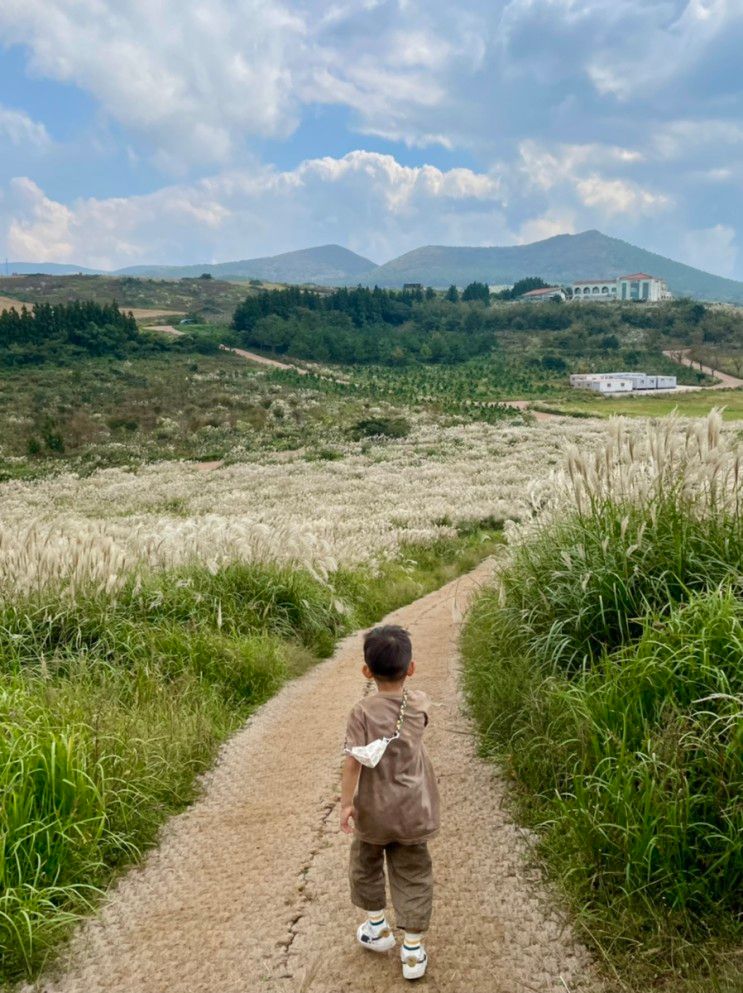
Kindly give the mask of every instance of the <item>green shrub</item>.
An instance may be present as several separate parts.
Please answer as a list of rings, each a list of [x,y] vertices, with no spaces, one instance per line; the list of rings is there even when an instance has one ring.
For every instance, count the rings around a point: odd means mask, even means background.
[[[410,433],[411,427],[409,422],[406,418],[384,417],[376,417],[359,420],[351,430],[352,436],[358,440],[367,437],[379,437],[400,438],[405,437]]]
[[[483,749],[501,760],[516,783],[515,797],[522,816],[540,832],[542,855],[573,898],[580,919],[608,957],[619,957],[633,976],[659,975],[691,969],[707,976],[705,958],[723,961],[726,948],[740,940],[743,881],[743,593],[740,581],[743,547],[736,453],[683,446],[679,458],[668,460],[651,436],[652,463],[637,452],[623,482],[613,456],[627,469],[617,452],[598,453],[606,471],[581,474],[572,511],[558,500],[548,504],[544,519],[524,532],[495,587],[485,591],[473,605],[462,636],[467,697],[481,733]]]
[[[554,802],[550,823],[550,844],[571,863],[583,867],[582,887],[616,912],[622,902],[638,907],[643,916],[665,915],[677,926],[692,933],[700,921],[722,929],[740,913],[743,888],[743,658],[743,605],[727,590],[696,595],[688,604],[675,608],[662,625],[650,618],[637,644],[624,649],[572,682],[554,681],[546,688],[545,710],[553,715],[563,747],[554,753],[557,763],[550,778],[566,785]],[[602,865],[599,879],[593,875],[596,864]]]
[[[443,539],[430,548],[409,545],[401,558],[384,563],[376,573],[371,567],[334,573],[326,582],[306,571],[255,564],[232,564],[213,573],[202,567],[153,574],[128,583],[113,599],[95,591],[39,595],[29,600],[0,604],[0,809],[0,981],[34,973],[77,918],[93,906],[114,872],[132,862],[155,840],[161,822],[194,798],[196,776],[209,766],[220,743],[289,678],[305,670],[355,624],[368,623],[475,564],[491,549],[491,534],[474,529],[464,538]]]

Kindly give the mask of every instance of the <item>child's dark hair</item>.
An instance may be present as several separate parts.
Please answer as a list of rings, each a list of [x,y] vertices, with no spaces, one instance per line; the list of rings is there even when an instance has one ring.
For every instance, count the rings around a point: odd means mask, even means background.
[[[363,646],[365,662],[375,677],[382,681],[395,682],[404,678],[408,670],[412,657],[412,645],[408,631],[397,625],[385,625],[371,629],[365,636]]]

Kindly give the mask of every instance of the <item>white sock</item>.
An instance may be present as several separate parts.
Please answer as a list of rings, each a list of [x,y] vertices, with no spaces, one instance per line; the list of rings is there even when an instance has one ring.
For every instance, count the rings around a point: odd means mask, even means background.
[[[368,919],[372,927],[379,928],[386,924],[385,911],[384,909],[376,911],[368,911]]]
[[[404,951],[415,954],[420,951],[423,934],[415,932],[407,932],[406,930],[404,937],[404,943],[403,945]]]

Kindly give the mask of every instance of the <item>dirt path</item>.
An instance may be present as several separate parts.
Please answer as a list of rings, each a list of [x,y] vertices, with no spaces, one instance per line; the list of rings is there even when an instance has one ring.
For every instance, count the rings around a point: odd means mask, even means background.
[[[166,825],[160,845],[143,864],[122,879],[96,921],[84,925],[72,945],[65,972],[27,989],[51,993],[386,993],[404,988],[396,955],[374,956],[355,945],[354,932],[359,915],[348,898],[346,872],[349,839],[337,829],[340,752],[347,711],[364,690],[359,668],[360,634],[345,639],[332,658],[284,688],[226,745],[198,803]],[[528,840],[502,810],[504,789],[490,766],[476,758],[473,736],[457,700],[456,630],[469,595],[491,573],[489,564],[391,615],[411,630],[421,671],[415,681],[437,701],[428,742],[440,780],[445,827],[433,846],[438,897],[428,944],[432,965],[418,988],[450,993],[584,993],[597,990],[589,954],[577,943],[528,862]]]
[[[533,401],[525,400],[504,400],[502,404],[521,410],[526,411],[532,415],[537,422],[544,422],[554,420],[562,416],[554,413],[532,409],[531,405]]]
[[[664,351],[665,355],[674,361],[693,369],[698,370],[712,377],[716,378],[718,382],[712,386],[708,387],[686,387],[693,390],[704,389],[718,389],[738,388],[743,387],[743,379],[738,378],[705,365],[700,365],[700,363],[690,358],[688,354],[688,349],[683,350],[670,350]]]
[[[307,375],[309,370],[273,359],[242,349],[223,345],[219,345],[220,349],[231,352],[248,360],[259,364],[281,369],[294,371],[302,375]]]

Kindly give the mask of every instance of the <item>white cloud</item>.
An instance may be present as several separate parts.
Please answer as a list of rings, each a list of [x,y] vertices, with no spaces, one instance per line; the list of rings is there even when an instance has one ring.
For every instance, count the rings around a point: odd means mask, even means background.
[[[681,257],[688,264],[706,271],[728,276],[734,276],[738,254],[735,230],[728,225],[719,224],[709,228],[691,231],[684,236],[681,248]]]
[[[144,0],[5,0],[0,9],[0,39],[30,46],[32,71],[41,76],[74,83],[93,94],[107,112],[126,127],[143,136],[162,153],[207,161],[225,160],[241,130],[260,135],[283,135],[293,127],[296,101],[293,67],[301,64],[306,30],[303,20],[280,3],[257,0],[210,0],[201,4],[183,4],[174,0],[155,3]]]
[[[46,197],[31,179],[19,178],[12,181],[10,191],[10,209],[15,212],[7,220],[7,248],[12,250],[15,258],[21,260],[28,258],[36,261],[67,260],[75,247],[71,230],[74,220],[74,214],[69,208]]]
[[[707,52],[710,46],[737,24],[738,29],[743,22],[743,8],[738,0],[688,0],[682,3],[649,5],[639,1],[614,5],[614,24],[618,38],[624,27],[632,42],[612,45],[610,39],[596,52],[589,65],[589,75],[599,91],[625,99],[642,90],[666,85],[681,73],[687,73]],[[631,30],[634,24],[639,30]]]
[[[666,122],[652,133],[650,145],[655,155],[662,160],[688,159],[703,150],[708,155],[711,148],[719,155],[743,146],[743,124],[718,118],[703,118],[698,120],[679,119]]]
[[[597,143],[575,144],[556,144],[549,147],[537,140],[529,139],[520,143],[518,150],[520,159],[519,168],[530,184],[541,190],[549,190],[568,181],[577,181],[587,168],[594,170],[600,167],[614,169],[642,162],[644,156],[639,151],[612,145],[602,145]]]
[[[527,244],[559,235],[575,233],[577,229],[574,212],[567,210],[548,210],[544,215],[535,217],[526,221],[520,226],[517,236],[517,242],[521,244]]]
[[[198,4],[184,4],[179,0],[5,0],[0,7],[0,40],[28,46],[32,73],[75,84],[91,93],[109,115],[151,145],[162,162],[229,162],[248,136],[285,137],[296,126],[305,103],[343,104],[356,112],[360,129],[402,135],[414,145],[450,142],[444,130],[411,121],[411,112],[429,113],[449,102],[448,76],[453,72],[471,73],[485,53],[482,22],[466,12],[412,0],[380,4],[355,0],[328,10],[324,0],[205,0]]]
[[[0,104],[0,142],[5,141],[16,147],[29,148],[36,150],[43,150],[51,146],[51,139],[44,125],[31,119],[28,115],[21,111],[10,108]]]
[[[477,244],[513,240],[504,218],[500,177],[464,169],[443,171],[430,166],[406,167],[387,155],[357,151],[338,159],[328,157],[310,160],[289,171],[258,169],[224,172],[192,184],[171,185],[149,195],[106,199],[85,198],[67,206],[49,199],[31,179],[15,179],[9,189],[4,251],[18,261],[57,259],[106,269],[144,261],[169,263],[234,259],[272,253],[323,242],[341,242],[374,258],[386,258],[430,240]]]
[[[607,216],[634,212],[646,217],[650,213],[667,208],[671,203],[670,198],[663,194],[644,189],[636,183],[618,179],[609,179],[593,174],[577,182],[576,187],[579,197],[585,206],[600,210]]]
[[[588,208],[595,218],[607,219],[622,214],[643,218],[672,204],[672,198],[666,194],[644,186],[631,178],[616,174],[642,163],[645,157],[639,151],[611,145],[600,145],[596,143],[546,146],[534,140],[521,142],[515,173],[532,189],[546,196],[547,200],[561,205],[563,209],[553,209],[541,219],[529,221],[524,229],[529,232],[542,230],[560,234],[549,219],[570,217],[574,225],[577,207]],[[564,207],[573,205],[573,212],[566,216]],[[512,179],[512,188],[519,179]]]
[[[505,7],[501,23],[500,46],[505,65],[513,73],[533,75],[543,83],[584,76],[599,94],[624,101],[645,96],[665,87],[693,71],[698,64],[709,57],[712,50],[743,31],[743,4],[736,0],[552,0],[510,0]]]

